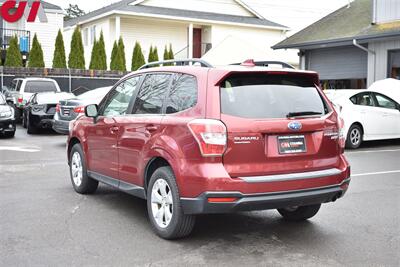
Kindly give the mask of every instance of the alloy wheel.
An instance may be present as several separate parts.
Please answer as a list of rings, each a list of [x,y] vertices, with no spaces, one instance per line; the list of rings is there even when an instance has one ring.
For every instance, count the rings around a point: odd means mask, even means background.
[[[80,154],[77,152],[75,152],[72,157],[71,164],[71,169],[73,181],[75,185],[75,186],[79,187],[82,184],[83,172],[82,162]]]
[[[173,202],[172,193],[170,188],[167,182],[163,179],[158,179],[153,185],[152,189],[151,198],[151,202],[152,214],[155,221],[160,228],[166,228],[170,224],[173,214]]]
[[[361,139],[361,132],[357,129],[353,129],[350,134],[350,140],[352,144],[352,145],[356,146],[360,143]]]

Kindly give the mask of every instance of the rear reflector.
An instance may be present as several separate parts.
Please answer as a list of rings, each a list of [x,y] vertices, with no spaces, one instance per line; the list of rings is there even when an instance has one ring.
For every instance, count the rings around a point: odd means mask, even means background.
[[[229,203],[234,202],[238,200],[238,198],[208,198],[208,202],[211,203]]]
[[[226,126],[222,122],[218,120],[208,119],[197,119],[188,123],[188,127],[195,138],[199,146],[201,154],[205,157],[222,156],[226,150],[227,140],[227,133]]]

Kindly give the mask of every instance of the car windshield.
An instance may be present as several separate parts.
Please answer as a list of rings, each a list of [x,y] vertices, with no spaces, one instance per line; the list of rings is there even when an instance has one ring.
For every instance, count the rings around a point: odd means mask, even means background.
[[[54,82],[50,81],[28,81],[26,84],[25,88],[25,92],[28,93],[51,92],[57,92],[57,88]]]
[[[271,119],[292,117],[299,116],[312,116],[325,114],[328,112],[326,105],[316,87],[308,83],[304,80],[292,78],[288,78],[287,75],[279,77],[270,77],[264,74],[254,74],[256,75],[239,76],[235,76],[224,81],[221,87],[221,108],[223,114],[245,118],[266,119]]]

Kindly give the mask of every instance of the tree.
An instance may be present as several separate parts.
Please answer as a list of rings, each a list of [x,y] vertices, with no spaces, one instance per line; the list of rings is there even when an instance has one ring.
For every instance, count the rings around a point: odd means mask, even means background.
[[[154,52],[153,54],[153,48],[151,45],[150,48],[148,56],[148,63],[153,62],[154,61],[153,56]]]
[[[153,58],[154,60],[152,61],[159,61],[158,51],[156,45],[153,49]]]
[[[132,71],[136,71],[137,70],[142,66],[145,64],[145,60],[140,44],[137,42],[136,41],[134,48],[132,58]]]
[[[66,57],[64,44],[63,37],[60,29],[56,38],[54,54],[53,59],[53,68],[66,68]]]
[[[98,66],[98,43],[96,39],[95,38],[91,54],[91,58],[89,66],[90,71],[91,70],[96,70]]]
[[[113,45],[113,47],[111,55],[110,69],[113,70],[117,70],[117,62],[118,58],[117,60],[118,52],[118,45],[116,41],[115,41]]]
[[[126,71],[126,61],[125,48],[124,43],[122,37],[120,37],[118,43],[118,48],[120,60],[121,61],[120,64],[121,64],[119,70],[124,71]]]
[[[68,63],[69,68],[76,69],[85,69],[84,46],[83,48],[83,46],[81,33],[79,28],[77,27],[76,27],[72,36],[69,58]]]
[[[172,60],[174,59],[174,53],[172,49],[172,44],[170,44],[169,47],[169,59]]]
[[[107,70],[107,57],[105,48],[105,44],[103,32],[101,31],[97,49],[98,49],[97,54],[98,52],[98,70]]]
[[[22,57],[18,44],[18,41],[17,36],[10,38],[10,43],[8,48],[6,54],[5,66],[10,67],[21,67],[23,66]]]
[[[66,13],[66,17],[65,15],[64,20],[68,20],[70,19],[79,17],[85,15],[85,12],[81,9],[80,9],[76,3],[75,5],[69,4],[69,7],[65,9]]]
[[[32,47],[29,54],[28,67],[35,68],[44,68],[45,64],[44,63],[43,55],[43,51],[37,37],[36,32],[35,34],[32,43]]]

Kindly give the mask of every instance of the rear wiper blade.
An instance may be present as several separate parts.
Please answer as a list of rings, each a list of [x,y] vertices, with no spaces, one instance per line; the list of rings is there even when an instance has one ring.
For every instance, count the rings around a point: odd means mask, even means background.
[[[291,112],[286,115],[287,118],[300,117],[307,116],[311,116],[322,115],[322,113],[320,112],[308,111],[304,111],[302,112]]]

